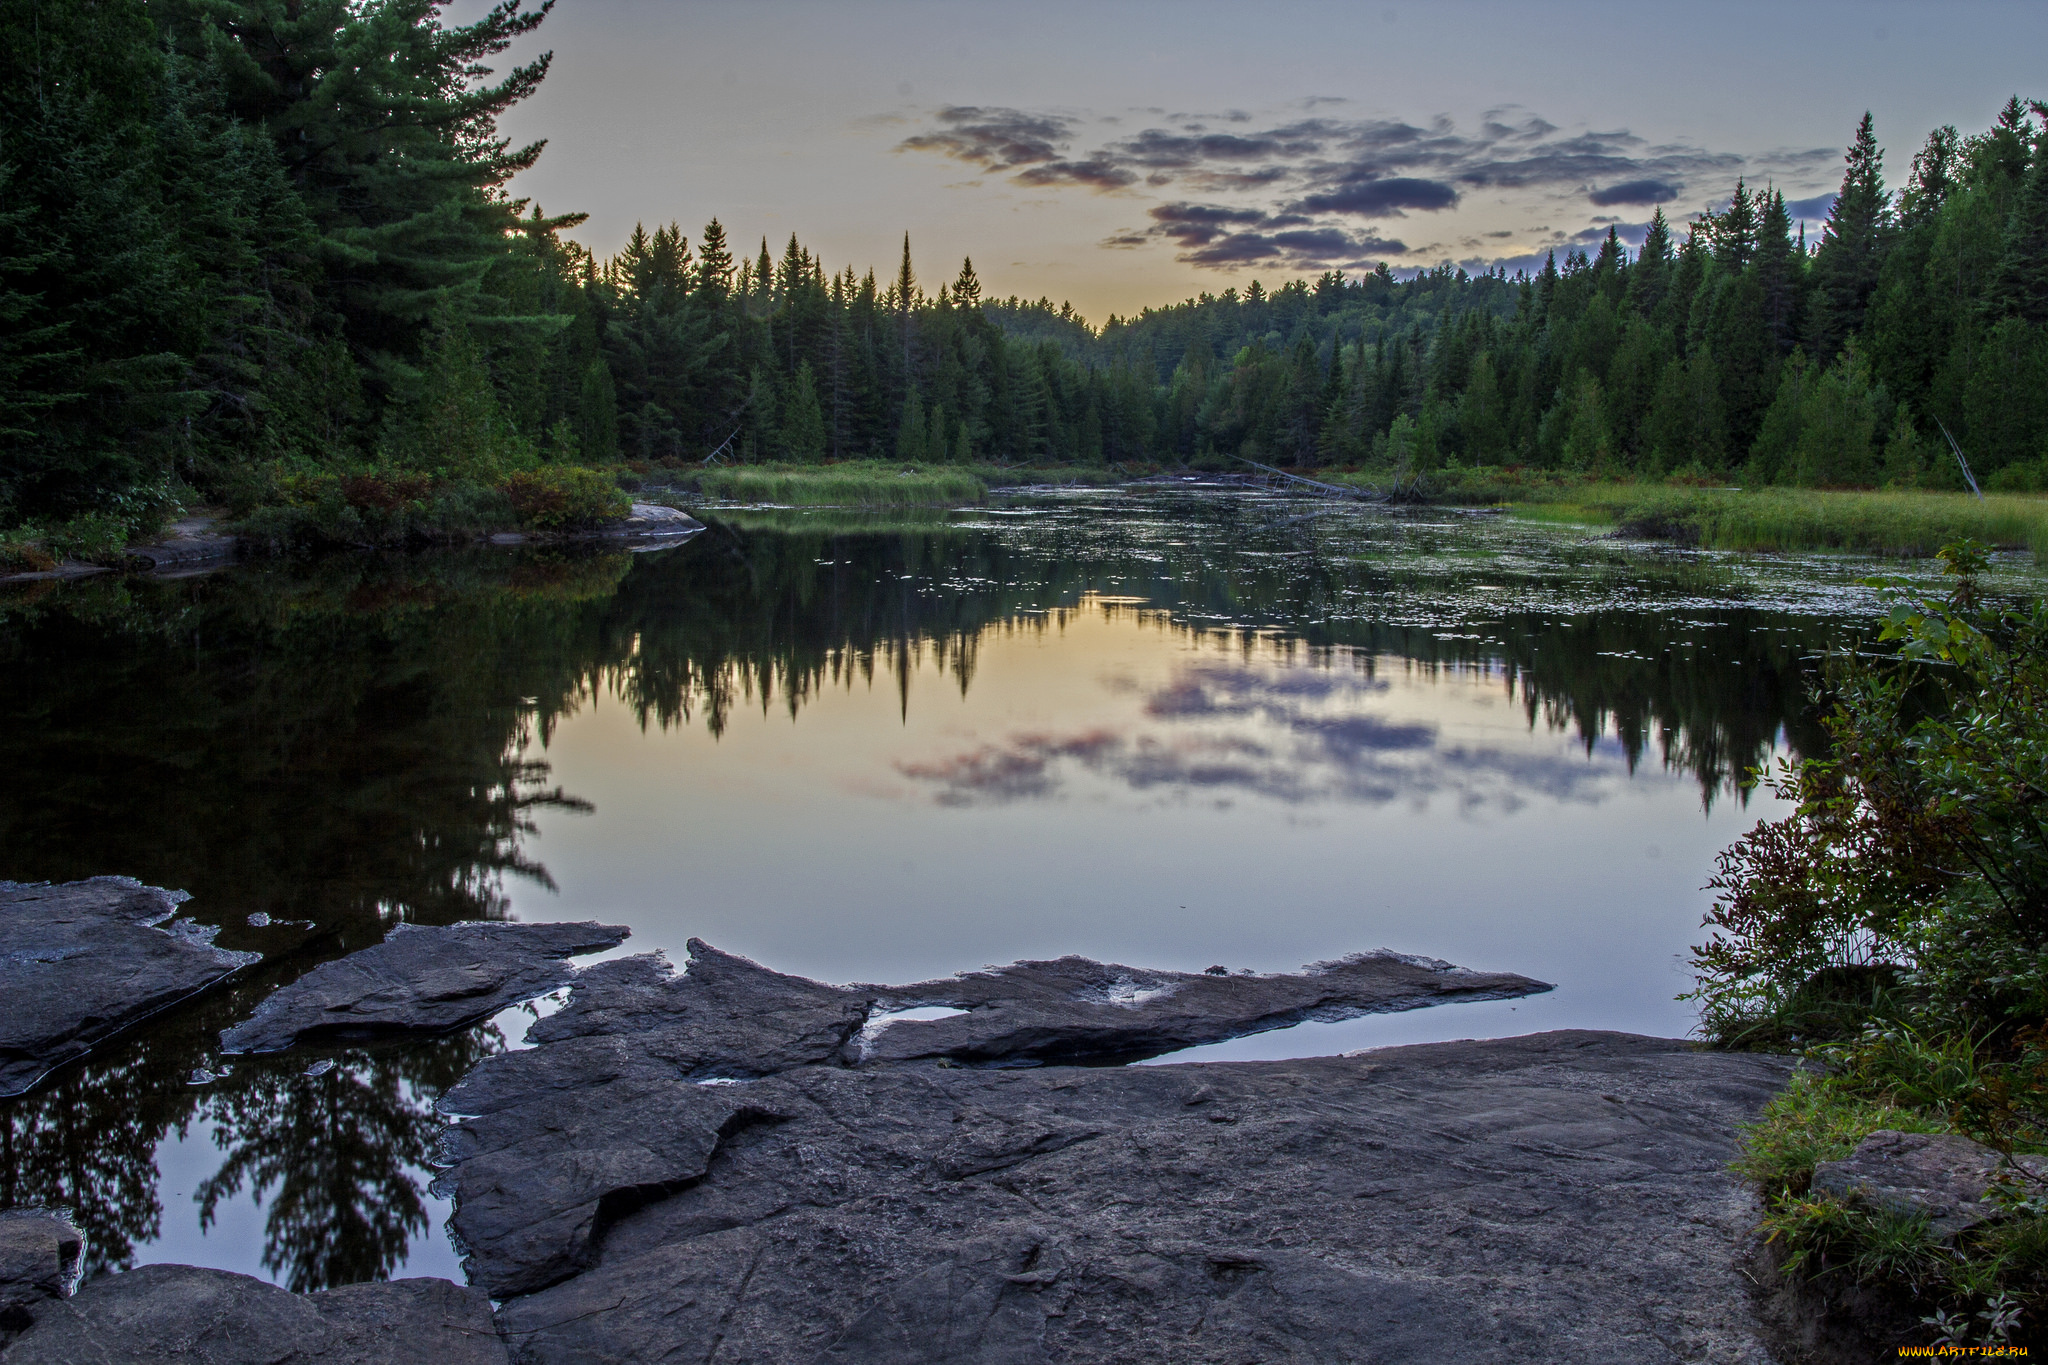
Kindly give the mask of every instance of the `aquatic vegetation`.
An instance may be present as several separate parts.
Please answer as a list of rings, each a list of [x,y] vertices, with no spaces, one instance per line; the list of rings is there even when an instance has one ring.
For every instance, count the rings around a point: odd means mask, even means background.
[[[1574,519],[1614,525],[1623,533],[1719,550],[1746,551],[1832,550],[1914,557],[1932,556],[1940,546],[1966,537],[1996,548],[2032,550],[2038,560],[2048,556],[2048,498],[2006,494],[1977,498],[1961,493],[1782,489],[1736,490],[1614,484],[1556,490],[1556,499],[1517,505],[1516,513],[1554,520]]]
[[[700,491],[706,496],[729,501],[800,506],[932,506],[979,502],[986,497],[987,487],[977,475],[960,470],[878,462],[851,462],[826,467],[785,466],[720,468],[705,472],[699,480]]]

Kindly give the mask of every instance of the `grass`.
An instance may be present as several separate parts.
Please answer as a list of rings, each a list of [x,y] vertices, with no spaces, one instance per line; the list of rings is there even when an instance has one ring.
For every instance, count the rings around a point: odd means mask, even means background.
[[[1879,492],[1767,488],[1754,491],[1623,484],[1589,484],[1527,489],[1523,498],[1508,503],[1518,514],[1536,519],[1612,525],[1626,533],[1718,550],[1743,551],[1826,550],[1923,558],[1949,542],[1967,538],[1998,548],[2032,550],[2038,560],[2048,561],[2048,498],[2003,494],[1983,498],[1943,492]]]
[[[862,462],[823,466],[747,466],[706,470],[698,479],[699,492],[726,501],[794,506],[895,507],[950,505],[982,501],[988,488],[981,478],[967,470]]]

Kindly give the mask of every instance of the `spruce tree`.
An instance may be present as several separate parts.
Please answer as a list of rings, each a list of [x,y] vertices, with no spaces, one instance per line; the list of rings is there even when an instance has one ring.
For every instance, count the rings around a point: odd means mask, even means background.
[[[1669,227],[1660,207],[1653,212],[1643,245],[1629,273],[1626,298],[1629,307],[1639,316],[1647,318],[1654,312],[1668,288],[1671,259],[1671,243]]]
[[[1846,157],[1847,166],[1842,186],[1831,210],[1812,269],[1813,293],[1810,308],[1809,344],[1817,361],[1830,362],[1861,325],[1877,281],[1890,228],[1889,204],[1882,178],[1882,152],[1875,140],[1871,115],[1865,112]]]
[[[1766,192],[1754,267],[1762,289],[1764,322],[1773,346],[1780,356],[1789,353],[1797,342],[1801,277],[1804,264],[1792,239],[1790,219],[1782,194],[1773,189]]]
[[[696,297],[714,312],[723,309],[732,291],[734,263],[723,227],[715,216],[705,227],[697,255]]]
[[[982,295],[982,287],[974,271],[970,257],[964,259],[962,269],[952,288],[952,299],[956,306],[967,308],[978,308]]]
[[[2030,166],[2009,215],[1996,280],[1986,300],[1991,315],[2017,317],[2036,326],[2048,323],[2048,121],[2035,143]]]

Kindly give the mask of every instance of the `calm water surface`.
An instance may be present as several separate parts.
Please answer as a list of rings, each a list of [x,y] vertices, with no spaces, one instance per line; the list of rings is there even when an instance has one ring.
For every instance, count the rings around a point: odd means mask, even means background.
[[[1776,804],[1743,786],[1748,767],[1818,743],[1805,693],[1824,650],[1870,631],[1873,563],[1823,556],[1752,559],[1670,551],[1482,514],[1382,511],[1227,490],[1157,489],[1017,495],[988,508],[904,518],[726,509],[689,545],[654,553],[507,551],[326,559],[175,581],[38,585],[0,597],[0,710],[17,776],[0,795],[0,877],[51,881],[114,872],[193,892],[188,912],[271,959],[249,976],[0,1107],[0,1204],[58,1203],[78,1211],[100,1269],[166,1260],[224,1266],[306,1289],[407,1272],[460,1275],[427,1183],[434,1097],[480,1057],[517,1042],[527,1010],[438,1042],[221,1060],[216,1035],[282,982],[407,920],[594,918],[633,926],[628,951],[683,952],[692,935],[785,970],[837,981],[901,981],[1070,952],[1150,967],[1280,970],[1379,946],[1557,982],[1546,996],[1287,1029],[1176,1058],[1257,1058],[1578,1026],[1684,1034],[1682,958],[1697,932],[1714,854]],[[2006,586],[2038,589],[2031,565],[2001,565]]]

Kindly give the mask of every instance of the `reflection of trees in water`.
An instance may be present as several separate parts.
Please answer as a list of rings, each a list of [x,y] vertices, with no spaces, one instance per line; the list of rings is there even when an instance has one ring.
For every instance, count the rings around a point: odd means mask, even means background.
[[[212,1223],[219,1202],[247,1193],[267,1203],[263,1265],[296,1290],[310,1290],[383,1277],[404,1261],[414,1239],[431,1234],[422,1190],[431,1145],[440,1127],[431,1109],[435,1098],[479,1060],[503,1048],[502,1036],[488,1026],[426,1043],[350,1051],[320,1076],[306,1076],[310,1055],[234,1058],[232,1073],[202,1087],[187,1082],[193,1070],[214,1060],[219,1028],[252,1007],[262,990],[252,983],[212,998],[156,1027],[104,1049],[29,1096],[0,1105],[0,1206],[42,1205],[69,1208],[87,1237],[88,1274],[132,1265],[140,1248],[162,1235],[164,1215],[156,1150],[165,1139],[212,1135],[222,1166],[193,1193],[202,1229]]]
[[[431,923],[503,914],[503,875],[547,876],[520,848],[536,806],[580,807],[532,753],[560,718],[602,693],[624,699],[647,725],[725,727],[742,706],[799,710],[823,688],[886,682],[908,703],[913,680],[934,664],[964,692],[990,632],[1047,630],[1089,594],[1142,598],[1161,627],[1237,639],[1262,630],[1305,665],[1378,660],[1499,675],[1535,724],[1619,737],[1631,766],[1649,756],[1696,775],[1710,800],[1784,735],[1799,750],[1818,744],[1803,707],[1810,658],[1828,639],[1824,623],[1739,609],[1676,618],[1656,603],[1714,595],[1618,561],[1637,605],[1582,614],[1499,611],[1445,638],[1413,595],[1447,576],[1357,562],[1312,525],[1260,524],[1240,506],[1199,503],[1164,516],[1046,518],[1024,529],[765,530],[719,525],[682,550],[647,556],[448,553],[414,557],[344,557],[171,583],[100,581],[0,599],[0,731],[8,734],[14,779],[0,792],[0,876],[34,881],[119,872],[194,892],[191,912],[222,927],[221,946],[280,954],[260,976],[171,1015],[0,1110],[0,1203],[57,1203],[77,1209],[99,1266],[122,1266],[162,1228],[155,1151],[163,1137],[219,1124],[225,1156],[201,1207],[253,1189],[271,1201],[265,1263],[301,1288],[386,1274],[421,1230],[419,1170],[431,1124],[424,1095],[461,1073],[490,1041],[469,1037],[377,1051],[315,1079],[301,1077],[307,1058],[240,1059],[231,1078],[197,1089],[185,1077],[213,1057],[217,1030],[310,963],[378,941],[394,916]],[[316,924],[300,942],[243,924],[252,911]],[[1560,584],[1608,570],[1563,564]]]
[[[1175,544],[1157,527],[1059,522],[1025,535],[913,529],[874,534],[809,532],[798,529],[767,532],[717,526],[686,552],[641,563],[596,614],[587,669],[542,723],[606,690],[662,729],[700,719],[718,734],[741,704],[797,712],[820,689],[886,680],[907,700],[914,675],[931,662],[965,692],[989,633],[1051,629],[1087,595],[1145,598],[1145,619],[1225,641],[1275,631],[1282,647],[1310,666],[1363,655],[1399,657],[1421,668],[1496,672],[1534,724],[1576,731],[1588,746],[1612,733],[1633,769],[1648,757],[1697,776],[1705,802],[1742,788],[1748,771],[1782,741],[1807,752],[1822,742],[1807,702],[1812,659],[1836,637],[1833,623],[1739,607],[1674,613],[1653,605],[1660,590],[1681,601],[1727,590],[1709,568],[1656,568],[1596,547],[1556,569],[1556,580],[1597,598],[1603,575],[1650,604],[1580,613],[1504,611],[1457,633],[1388,621],[1376,606],[1445,576],[1354,562],[1285,529],[1212,526]],[[1190,514],[1227,519],[1234,509],[1210,505]]]
[[[88,583],[10,613],[0,601],[0,714],[18,779],[0,791],[0,876],[60,880],[115,870],[194,893],[193,913],[226,926],[222,946],[272,948],[240,927],[248,912],[312,921],[341,933],[330,952],[379,940],[391,915],[433,924],[502,914],[498,880],[508,872],[545,877],[520,851],[534,806],[579,804],[550,785],[547,768],[526,751],[535,696],[560,690],[581,604],[610,592],[627,565],[624,554],[548,567],[457,555],[421,562],[336,559],[303,574],[282,566],[172,584]]]
[[[270,1063],[245,1081],[242,1067],[211,1094],[203,1112],[226,1156],[219,1170],[196,1191],[202,1227],[211,1226],[220,1202],[238,1196],[246,1183],[267,1205],[263,1265],[296,1291],[307,1291],[384,1277],[405,1259],[411,1239],[428,1232],[428,1215],[417,1176],[441,1127],[431,1108],[434,1099],[503,1042],[493,1031],[481,1029],[436,1044],[351,1055],[316,1077],[302,1074],[303,1056],[282,1070]]]

